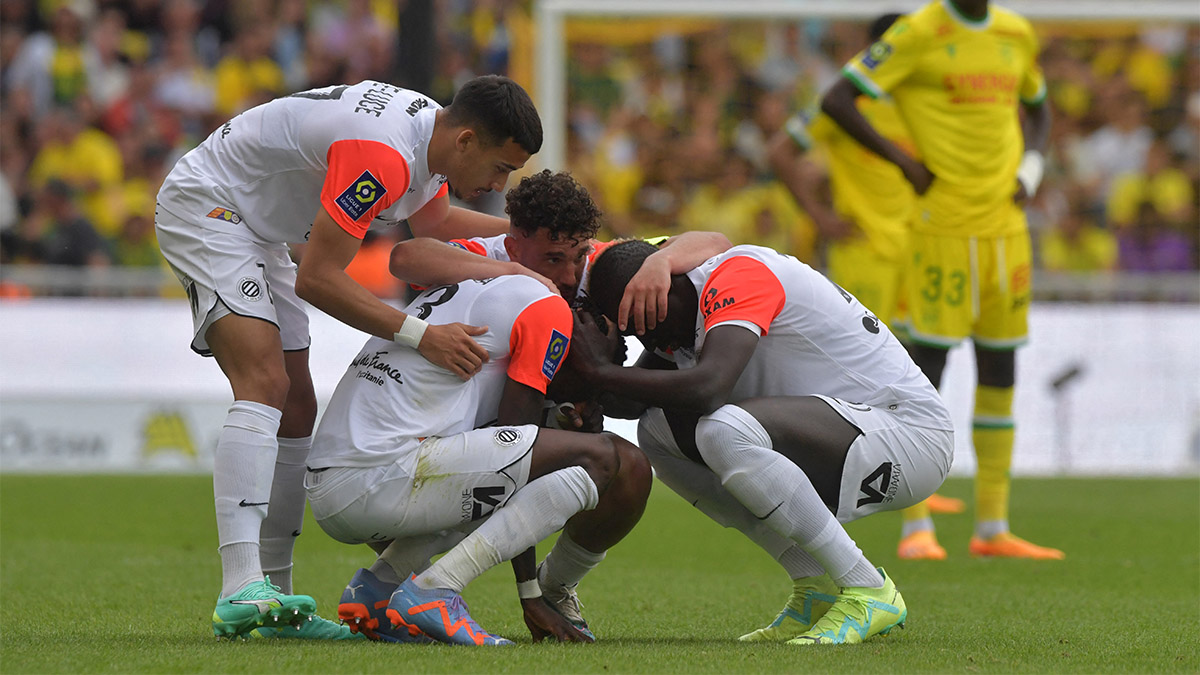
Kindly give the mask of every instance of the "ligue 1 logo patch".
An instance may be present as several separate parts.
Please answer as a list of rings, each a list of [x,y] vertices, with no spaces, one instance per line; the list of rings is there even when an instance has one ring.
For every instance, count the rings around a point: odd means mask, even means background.
[[[892,46],[886,43],[881,41],[873,44],[868,48],[867,53],[862,60],[862,64],[867,68],[872,70],[886,60],[892,52]]]
[[[553,379],[565,353],[570,340],[563,334],[556,330],[552,330],[552,334],[548,345],[543,364],[542,372],[547,378]]]
[[[347,187],[335,201],[347,216],[356,221],[369,211],[371,207],[383,197],[387,191],[383,184],[368,171],[364,171],[360,176]]]
[[[521,440],[521,432],[513,428],[503,428],[496,431],[494,435],[494,440],[496,444],[507,447],[515,444]]]

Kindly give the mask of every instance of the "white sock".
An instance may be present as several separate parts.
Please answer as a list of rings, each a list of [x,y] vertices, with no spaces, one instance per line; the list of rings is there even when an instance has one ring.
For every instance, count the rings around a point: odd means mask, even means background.
[[[249,583],[263,579],[258,551],[261,524],[267,514],[277,447],[276,435],[281,417],[279,410],[252,401],[235,401],[230,407],[214,453],[214,495],[219,547],[222,559],[222,598],[232,594]],[[253,548],[252,554],[243,546],[229,547],[245,543]]]
[[[599,498],[597,487],[584,469],[575,465],[537,478],[516,492],[503,507],[498,509],[476,530],[415,579],[418,588],[449,588],[459,593],[471,581],[488,569],[515,556],[561,528],[570,517],[581,511],[595,509]]]
[[[657,478],[706,515],[723,527],[737,529],[779,562],[793,579],[809,576],[819,576],[824,573],[823,568],[792,541],[780,535],[760,520],[722,486],[719,477],[704,466],[683,458],[661,409],[652,409],[641,417],[638,428],[638,444],[653,466]]]
[[[1009,531],[1009,525],[1006,519],[988,520],[978,521],[975,525],[975,535],[983,539],[989,539]]]
[[[700,420],[696,433],[697,446],[707,465],[719,476],[726,489],[754,514],[779,534],[791,539],[817,560],[839,586],[882,587],[883,580],[826,506],[804,471],[786,458],[772,450],[772,441],[764,428],[752,415],[737,406],[727,405]]]
[[[539,581],[543,589],[555,589],[572,588],[578,585],[584,576],[601,562],[606,557],[606,552],[595,553],[584,548],[572,540],[564,530],[544,560],[542,566],[542,572]]]
[[[292,577],[293,554],[296,538],[300,535],[304,518],[306,495],[303,485],[306,460],[312,444],[312,436],[301,438],[277,438],[278,447],[270,496],[271,503],[267,516],[262,522],[260,532],[260,560],[263,573],[270,576],[272,583],[281,587],[283,593],[292,594]]]
[[[465,538],[466,534],[450,530],[436,532],[392,541],[379,556],[377,560],[369,569],[382,581],[398,584],[412,575],[424,572],[431,564],[431,558],[450,549]]]
[[[931,517],[926,517],[918,519],[903,521],[901,534],[902,538],[909,536],[917,532],[925,531],[934,532],[934,524]]]

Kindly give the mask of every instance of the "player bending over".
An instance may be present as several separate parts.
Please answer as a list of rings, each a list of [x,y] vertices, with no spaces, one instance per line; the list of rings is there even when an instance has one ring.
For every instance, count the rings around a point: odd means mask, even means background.
[[[774,623],[741,637],[745,641],[784,641],[796,645],[860,642],[904,624],[907,608],[891,577],[868,561],[840,524],[883,510],[900,509],[924,499],[942,483],[952,462],[953,425],[937,392],[886,327],[856,299],[798,260],[763,247],[737,246],[672,280],[666,320],[639,338],[647,349],[637,367],[625,368],[608,363],[605,354],[611,343],[586,316],[577,322],[571,361],[593,385],[651,406],[639,420],[639,443],[662,481],[722,525],[739,529],[778,561],[793,579],[793,593]],[[589,278],[592,298],[608,319],[616,318],[623,289],[654,249],[643,242],[629,240],[611,247],[595,261]]]

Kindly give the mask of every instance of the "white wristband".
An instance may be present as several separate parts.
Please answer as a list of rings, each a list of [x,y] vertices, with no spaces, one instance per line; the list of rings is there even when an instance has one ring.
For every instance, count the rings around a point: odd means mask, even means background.
[[[537,598],[543,596],[537,579],[533,579],[517,583],[518,595],[521,600]]]
[[[415,349],[419,346],[421,340],[428,326],[426,322],[414,316],[411,315],[406,318],[399,331],[394,334],[394,341]]]
[[[1044,174],[1044,158],[1038,150],[1030,150],[1025,152],[1018,169],[1016,177],[1025,190],[1027,197],[1033,197],[1036,193]]]

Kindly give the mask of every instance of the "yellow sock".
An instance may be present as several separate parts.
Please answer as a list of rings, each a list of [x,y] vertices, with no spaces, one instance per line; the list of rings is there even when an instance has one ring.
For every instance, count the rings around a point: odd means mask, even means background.
[[[930,510],[925,501],[919,503],[901,510],[902,520],[907,522],[931,518]]]
[[[978,466],[975,481],[976,521],[1007,521],[1008,515],[1010,484],[1010,471],[1014,441],[1015,423],[1012,415],[1013,387],[997,388],[980,385],[976,389],[972,436]]]

